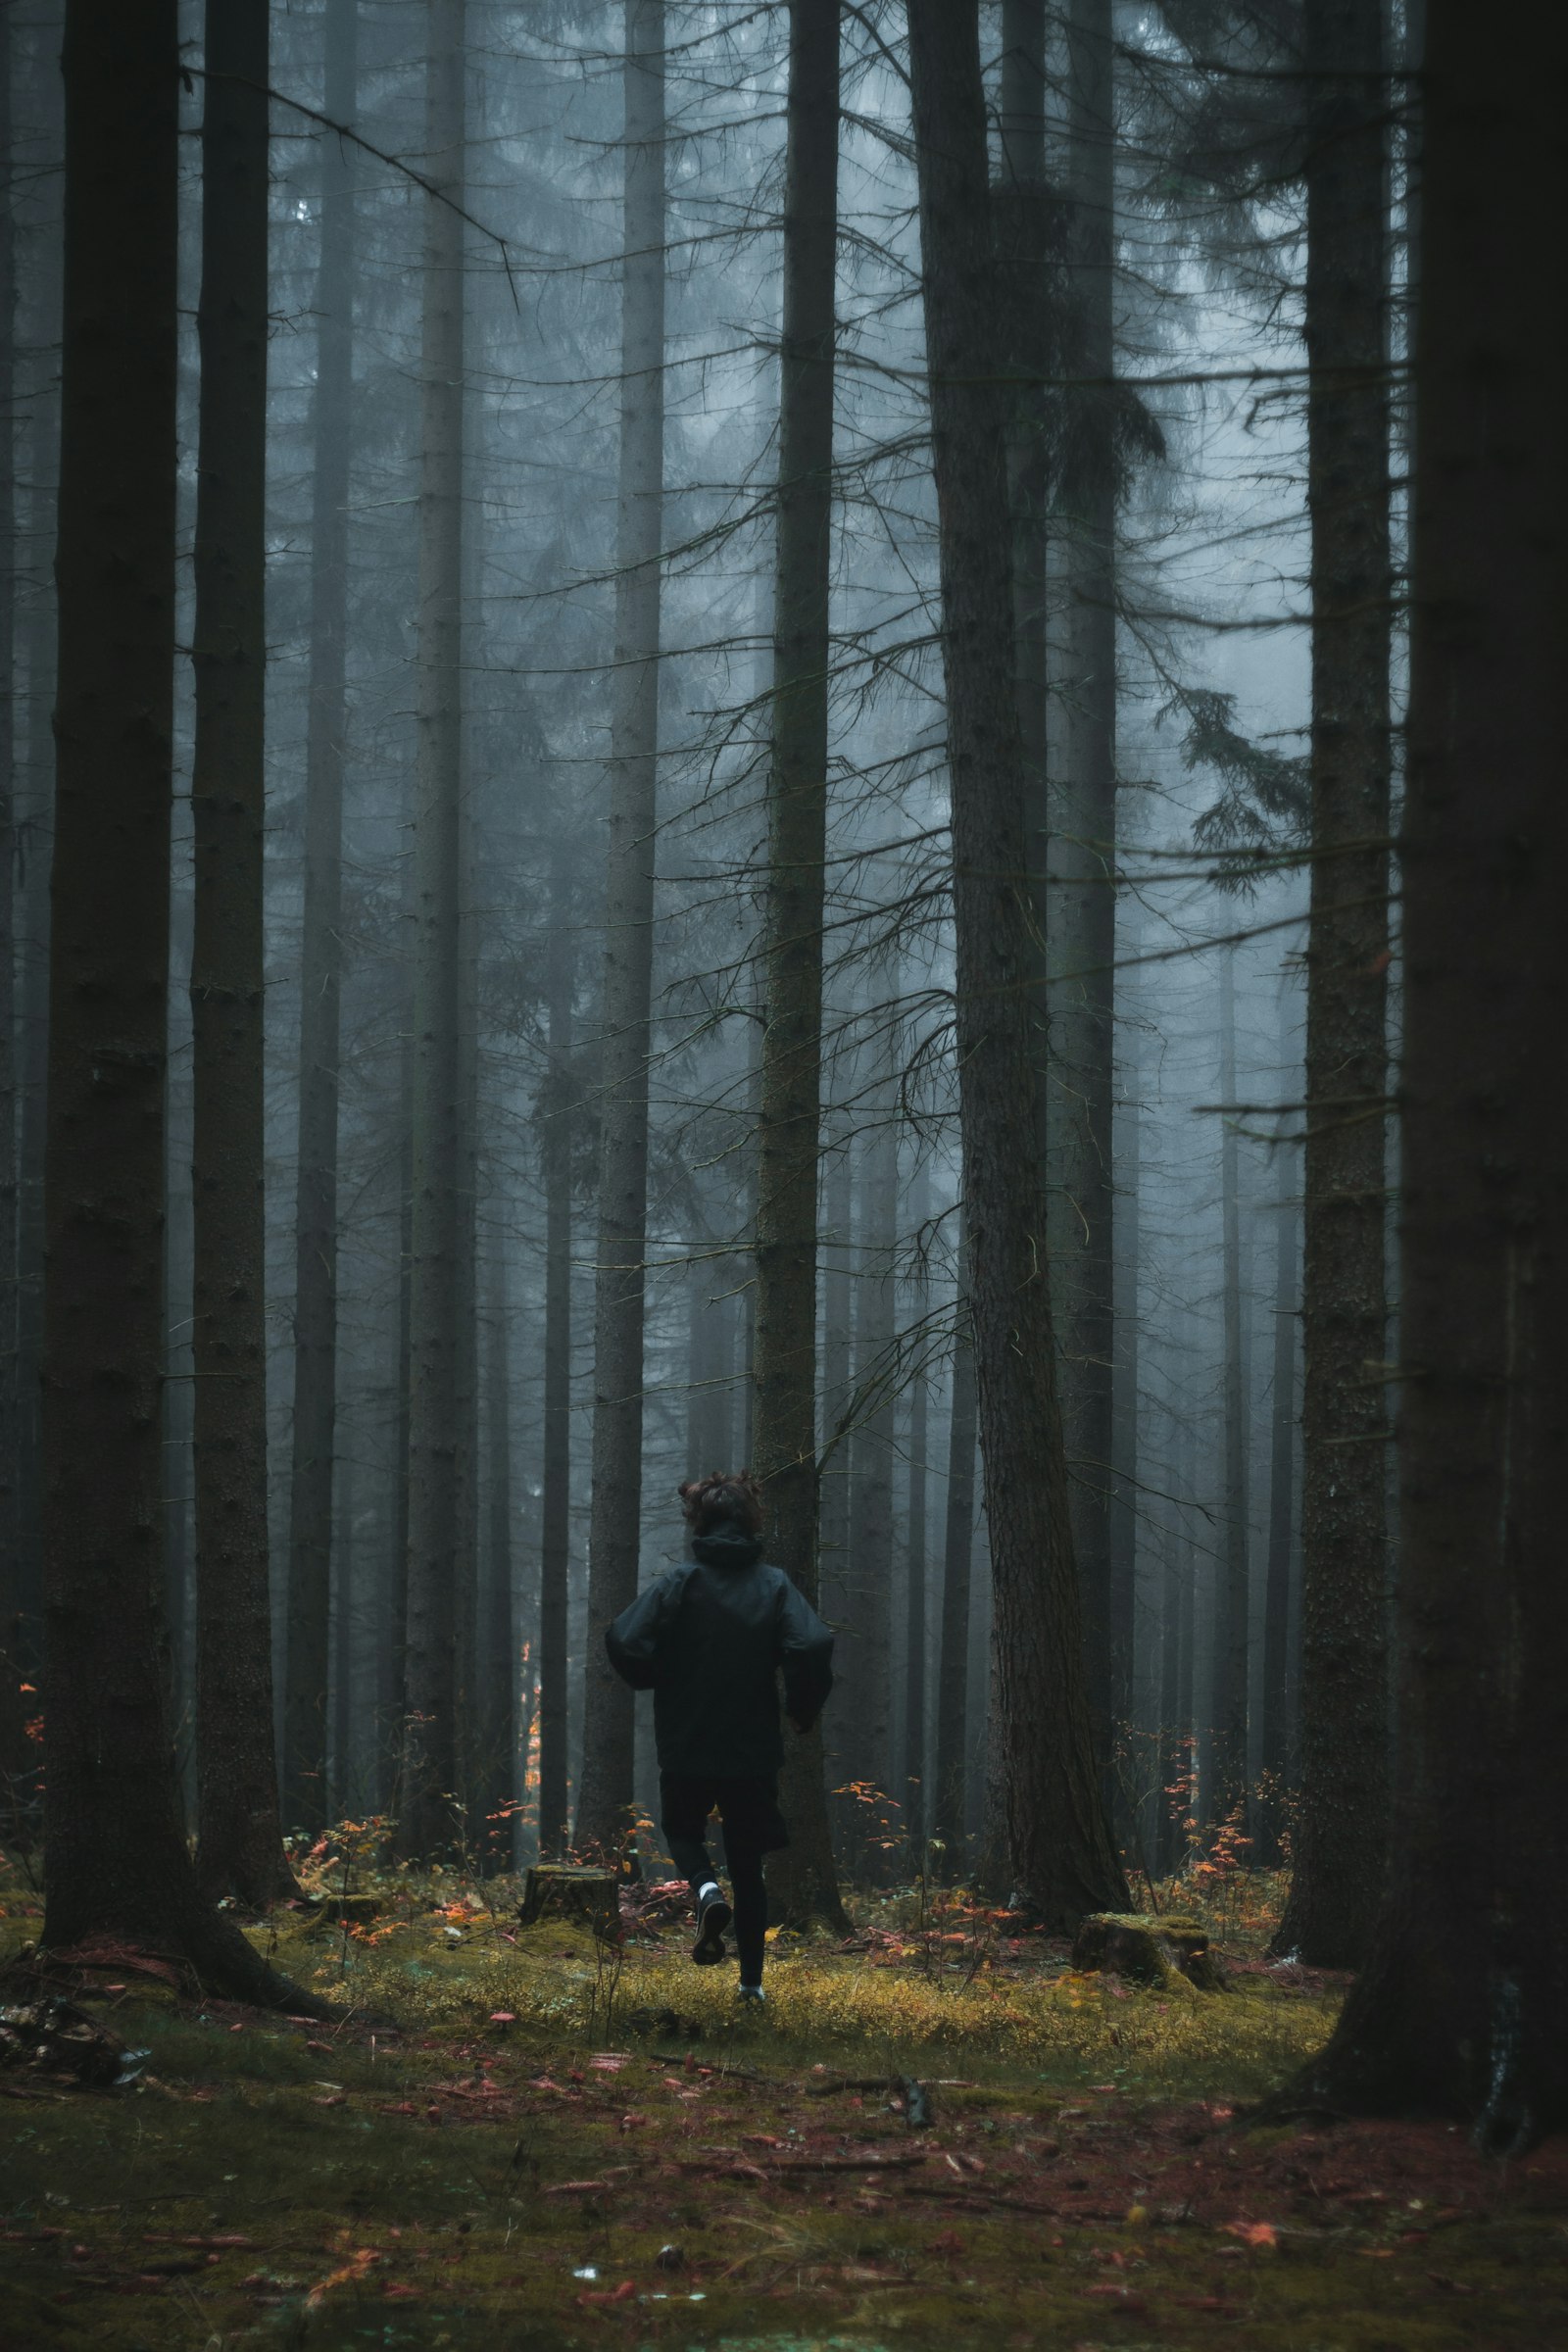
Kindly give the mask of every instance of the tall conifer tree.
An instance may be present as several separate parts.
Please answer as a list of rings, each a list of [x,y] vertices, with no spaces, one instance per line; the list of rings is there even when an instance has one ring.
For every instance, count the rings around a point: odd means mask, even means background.
[[[264,916],[269,100],[269,0],[208,0],[204,79],[200,418],[195,555],[195,730],[191,790],[194,848],[194,922],[190,976],[192,1025],[194,1461],[197,1566],[197,1868],[205,1889],[260,1909],[294,1886],[281,1846],[274,1746],[267,1478]]]
[[[759,1118],[753,1457],[767,1492],[772,1556],[814,1605],[818,1597],[816,1276],[830,642],[829,628],[840,91],[839,0],[791,0],[787,121],[773,687],[763,940],[765,1002]],[[775,1863],[770,1882],[778,1907],[793,1924],[843,1918],[829,1839],[820,1732],[814,1729],[787,1748],[782,1789],[793,1844]]]
[[[426,0],[425,171],[435,192],[426,198],[420,368],[420,466],[416,809],[414,833],[415,959],[411,1191],[408,1550],[405,1709],[399,1844],[411,1858],[451,1850],[459,1837],[457,1592],[461,1508],[463,1335],[459,1303],[471,1290],[459,1257],[473,1229],[463,1203],[465,1098],[462,1045],[462,645],[465,261],[464,235],[466,0]]]
[[[47,1149],[44,1433],[46,1673],[49,1725],[43,1944],[58,1951],[102,1936],[183,1955],[212,1989],[318,2014],[323,2005],[290,1987],[199,1892],[181,1818],[167,1714],[162,1592],[165,1161],[174,582],[178,22],[172,0],[69,0],[63,60],[67,146],[59,578],[58,798],[53,875]]]
[[[638,1592],[641,1510],[648,1138],[659,726],[660,552],[662,533],[665,161],[663,0],[625,0],[620,448],[616,546],[615,662],[612,723],[605,959],[602,992],[601,1140],[594,1361],[594,1407],[583,1777],[576,1827],[576,1845],[612,1853],[627,1836],[633,1816],[633,1693],[610,1669],[604,1632]]]

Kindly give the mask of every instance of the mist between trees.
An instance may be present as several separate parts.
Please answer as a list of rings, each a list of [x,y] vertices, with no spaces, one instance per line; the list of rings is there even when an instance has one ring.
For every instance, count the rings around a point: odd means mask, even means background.
[[[392,1853],[499,1873],[570,1851],[660,1868],[653,1745],[603,1660],[605,1623],[683,1550],[678,1482],[750,1463],[766,1483],[774,1556],[837,1627],[837,1694],[790,1766],[775,1901],[796,1924],[840,1920],[854,1889],[925,1874],[983,1887],[1055,1932],[1221,1868],[1295,1869],[1278,1948],[1368,1973],[1321,2079],[1346,2099],[1426,2093],[1507,2133],[1561,2117],[1565,2077],[1538,2010],[1564,1951],[1560,1820],[1510,1808],[1562,1758],[1562,1718],[1531,1685],[1564,1631],[1545,1566],[1544,1464],[1560,1421],[1561,1121],[1527,1072],[1562,978],[1538,899],[1550,860],[1539,620],[1509,639],[1498,550],[1528,511],[1560,545],[1562,455],[1498,258],[1454,192],[1495,130],[1458,127],[1462,12],[1405,7],[952,4],[264,0],[45,0],[5,20],[3,913],[0,1101],[5,1839],[46,1863],[49,1942],[160,1928],[212,1979],[285,1997],[212,1906],[266,1907],[330,1823],[379,1818]],[[1451,288],[1482,253],[1501,382],[1537,485],[1453,486],[1472,366]],[[1405,985],[1402,925],[1474,943],[1475,1000],[1461,1004],[1444,944]],[[1435,1725],[1489,1762],[1460,1792]],[[1412,568],[1410,472],[1432,492]]]

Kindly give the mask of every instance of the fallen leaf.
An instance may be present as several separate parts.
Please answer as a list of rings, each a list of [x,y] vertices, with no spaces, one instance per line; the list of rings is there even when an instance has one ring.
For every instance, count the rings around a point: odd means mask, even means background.
[[[1278,2231],[1276,2226],[1267,2222],[1255,2222],[1236,2221],[1221,2226],[1224,2231],[1254,2247],[1273,2249],[1278,2245]]]

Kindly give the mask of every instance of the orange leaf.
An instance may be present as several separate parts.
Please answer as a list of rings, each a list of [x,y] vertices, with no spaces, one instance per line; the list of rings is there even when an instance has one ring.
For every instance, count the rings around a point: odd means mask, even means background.
[[[1274,2248],[1278,2242],[1278,2231],[1276,2226],[1267,2222],[1250,2222],[1239,2221],[1221,2226],[1224,2231],[1255,2247]]]

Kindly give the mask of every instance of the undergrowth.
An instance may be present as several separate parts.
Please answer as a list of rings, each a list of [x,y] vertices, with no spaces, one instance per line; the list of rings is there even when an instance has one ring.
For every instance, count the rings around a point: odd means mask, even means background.
[[[1073,1973],[1065,1955],[976,1905],[906,1892],[867,1898],[849,1945],[775,1938],[764,2012],[736,2014],[732,1971],[692,1968],[687,1924],[672,1918],[617,1951],[560,1925],[519,1930],[510,1887],[384,1882],[375,1919],[281,1914],[250,1932],[295,1979],[340,2003],[329,2029],[185,1998],[124,1967],[83,1996],[112,2032],[149,2053],[139,2088],[100,2094],[0,2077],[0,2265],[6,2344],[190,2352],[483,2346],[486,2352],[891,2352],[891,2346],[1195,2352],[1215,2342],[1305,2352],[1453,2352],[1568,2340],[1562,2271],[1568,2166],[1560,2148],[1510,2168],[1487,2162],[1443,2125],[1243,2131],[1239,2107],[1290,2072],[1331,2028],[1341,1984],[1260,1960],[1273,1893],[1253,1887],[1226,1928],[1234,1990],[1165,1996]],[[38,1927],[25,1896],[0,1925],[11,1949]]]

